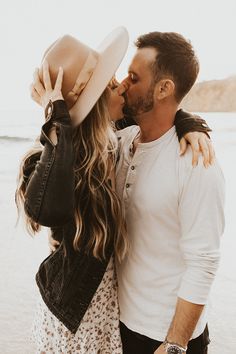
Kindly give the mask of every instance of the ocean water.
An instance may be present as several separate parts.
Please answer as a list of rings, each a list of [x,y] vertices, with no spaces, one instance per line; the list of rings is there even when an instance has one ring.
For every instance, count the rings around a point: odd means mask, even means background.
[[[14,195],[19,164],[23,155],[32,145],[35,138],[39,135],[44,119],[39,109],[33,112],[14,112],[4,111],[0,112],[0,229],[0,354],[34,354],[34,349],[29,340],[30,331],[38,292],[35,283],[34,276],[41,261],[48,255],[47,234],[45,229],[39,234],[33,238],[27,234],[22,222],[15,228],[17,215],[14,200]],[[236,343],[236,261],[235,253],[236,243],[236,113],[203,113],[202,115],[213,129],[212,137],[218,159],[224,172],[226,183],[226,226],[224,235],[222,239],[222,258],[219,270],[211,292],[211,303],[209,313],[209,325],[211,336],[210,354],[234,354]]]

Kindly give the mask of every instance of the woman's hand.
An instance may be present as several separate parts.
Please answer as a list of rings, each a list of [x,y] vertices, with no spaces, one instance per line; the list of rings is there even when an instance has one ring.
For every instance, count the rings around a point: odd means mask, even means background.
[[[31,96],[34,101],[40,105],[45,109],[51,99],[52,102],[60,99],[64,99],[61,90],[62,87],[63,71],[62,67],[59,68],[58,74],[54,88],[52,88],[49,70],[48,62],[45,60],[43,64],[43,84],[40,80],[39,73],[39,69],[37,68],[34,73],[34,80],[30,88],[31,92]]]
[[[207,136],[205,133],[199,132],[188,132],[180,141],[180,154],[182,155],[186,152],[188,143],[190,143],[192,150],[193,156],[192,160],[192,164],[193,166],[197,166],[200,154],[204,155],[203,156],[203,162],[205,167],[209,167],[209,165],[213,164],[215,156],[215,152],[211,141]]]

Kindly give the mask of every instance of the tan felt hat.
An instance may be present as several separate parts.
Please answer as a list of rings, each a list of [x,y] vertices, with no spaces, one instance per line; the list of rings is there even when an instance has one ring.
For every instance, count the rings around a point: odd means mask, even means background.
[[[66,35],[60,38],[49,47],[45,53],[42,62],[46,59],[48,62],[52,83],[54,86],[60,65],[64,72],[63,76],[62,93],[70,111],[71,117],[75,125],[80,124],[88,114],[114,75],[122,60],[127,50],[129,38],[127,30],[123,27],[118,27],[109,34],[103,41],[95,51],[70,35]],[[42,81],[42,64],[39,73]]]

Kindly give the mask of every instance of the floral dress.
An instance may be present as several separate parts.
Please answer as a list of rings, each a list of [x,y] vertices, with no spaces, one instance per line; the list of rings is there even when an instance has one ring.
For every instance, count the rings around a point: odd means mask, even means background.
[[[67,329],[62,322],[57,319],[50,311],[40,296],[40,299],[36,311],[34,322],[32,328],[31,340],[35,342],[37,349],[36,354],[72,354],[76,353],[81,354],[123,354],[119,326],[119,311],[117,293],[117,279],[115,270],[114,257],[112,257],[107,267],[106,271],[100,284],[84,316],[76,333],[74,334]]]

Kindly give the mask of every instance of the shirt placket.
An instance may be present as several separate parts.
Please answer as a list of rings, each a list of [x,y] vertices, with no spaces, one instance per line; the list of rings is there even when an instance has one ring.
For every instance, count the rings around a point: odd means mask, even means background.
[[[130,148],[130,156],[125,183],[124,188],[123,195],[123,199],[126,209],[129,204],[130,198],[132,194],[133,188],[136,181],[137,174],[137,170],[143,158],[145,151],[140,148],[137,147],[135,154],[132,154],[132,148]]]

